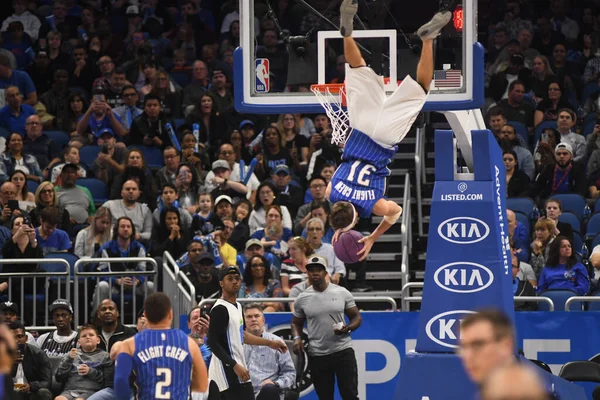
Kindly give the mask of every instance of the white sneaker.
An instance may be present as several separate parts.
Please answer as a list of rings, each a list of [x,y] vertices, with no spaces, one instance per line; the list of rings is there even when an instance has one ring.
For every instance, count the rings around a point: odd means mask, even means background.
[[[353,29],[353,20],[357,12],[358,8],[358,0],[343,0],[343,1],[340,7],[340,32],[342,36],[347,37],[351,36]]]
[[[419,28],[417,35],[423,40],[432,40],[436,38],[440,33],[443,28],[449,23],[452,18],[452,12],[448,11],[443,11],[435,14],[431,20]]]

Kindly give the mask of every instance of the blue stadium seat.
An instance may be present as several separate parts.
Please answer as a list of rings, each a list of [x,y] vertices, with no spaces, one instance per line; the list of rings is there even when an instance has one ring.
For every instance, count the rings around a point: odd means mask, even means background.
[[[588,84],[583,88],[581,96],[581,104],[585,104],[588,98],[594,94],[598,92],[600,92],[600,87],[597,82],[593,82]]]
[[[587,222],[586,229],[586,236],[585,234],[586,239],[589,239],[595,237],[599,232],[600,234],[600,212],[595,212],[589,219]]]
[[[563,222],[567,223],[571,226],[573,230],[577,232],[582,233],[581,227],[581,223],[580,219],[573,213],[568,211],[567,212],[563,212],[559,218],[559,222]]]
[[[66,133],[62,131],[43,131],[43,133],[51,139],[55,141],[61,149],[65,147],[69,142],[70,140],[70,136]]]
[[[591,246],[589,250],[590,254],[595,246],[600,245],[600,233],[594,236],[591,242]]]
[[[543,131],[548,128],[557,129],[557,122],[555,121],[544,121],[539,124],[535,129],[535,142],[536,144],[539,140]]]
[[[511,210],[515,212],[519,212],[529,217],[530,213],[534,210],[535,205],[534,201],[530,198],[526,197],[519,198],[507,198],[506,208]]]
[[[589,121],[588,122],[584,124],[584,128],[583,133],[587,138],[588,135],[593,133],[596,123],[596,119]]]
[[[508,121],[507,124],[513,126],[515,129],[518,135],[520,135],[525,141],[527,144],[529,140],[527,127],[522,123],[517,121]]]
[[[173,122],[175,125],[175,127],[173,128],[177,129],[181,126],[185,124],[185,119],[181,118],[177,119],[176,118]]]
[[[27,181],[27,190],[32,193],[35,194],[39,185],[39,183],[29,179]]]
[[[69,264],[70,279],[74,278],[74,268],[75,264],[79,258],[79,257],[73,254],[69,253],[64,253],[56,252],[54,253],[50,253],[45,256],[45,258],[55,258],[62,259],[66,260]],[[60,264],[41,264],[42,270],[49,272],[64,272],[64,265]]]
[[[583,215],[586,204],[587,205],[586,201],[584,197],[578,194],[557,194],[550,197],[554,199],[560,200],[562,204],[562,208],[563,212],[568,211],[573,213],[581,220],[583,220]]]
[[[600,301],[594,302],[590,302],[592,301],[588,302],[588,311],[600,311]],[[591,296],[596,298],[600,297],[600,292],[597,292],[591,295]],[[591,358],[590,361],[592,361]]]
[[[596,121],[596,114],[594,113],[589,113],[584,119],[583,124],[584,126],[588,124],[591,121]]]
[[[91,168],[93,163],[96,159],[101,150],[100,146],[94,145],[90,145],[84,146],[80,149],[80,162]]]
[[[546,290],[540,294],[540,296],[549,298],[554,302],[554,311],[564,311],[566,302],[570,297],[577,296],[575,292],[568,290]],[[543,302],[540,302],[538,308],[539,311],[549,311],[549,305]],[[573,311],[575,311],[575,307],[573,307]]]
[[[102,204],[108,200],[109,189],[106,184],[102,181],[98,179],[92,178],[81,178],[77,180],[77,184],[84,187],[88,188],[92,195],[95,204]]]
[[[164,158],[162,152],[159,148],[146,146],[129,146],[128,149],[135,149],[140,150],[143,154],[147,167],[153,169],[161,169],[164,165]]]
[[[177,84],[183,88],[187,86],[191,81],[191,73],[178,71],[176,72],[171,72],[170,75],[171,79],[177,83]]]
[[[517,211],[515,214],[517,221],[524,225],[527,231],[528,238],[531,232],[531,223],[528,215],[526,215],[523,213]]]
[[[580,233],[579,233],[575,231],[573,233],[573,249],[578,253],[580,253],[584,243],[583,239]]]

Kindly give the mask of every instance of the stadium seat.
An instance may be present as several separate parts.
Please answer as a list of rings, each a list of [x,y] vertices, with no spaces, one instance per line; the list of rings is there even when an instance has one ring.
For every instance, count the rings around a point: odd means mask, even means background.
[[[593,382],[600,383],[600,364],[592,361],[571,361],[563,365],[558,376],[570,382]]]
[[[177,129],[181,126],[185,124],[185,119],[181,118],[177,119],[176,118],[173,122],[175,125],[175,127],[173,128]]]
[[[39,185],[39,183],[29,179],[27,181],[27,190],[32,193],[35,194]]]
[[[529,140],[527,127],[522,123],[517,121],[508,121],[507,124],[513,126],[515,129],[518,135],[520,135],[525,141],[527,144]]]
[[[600,92],[600,84],[599,86],[597,82],[593,82],[588,84],[583,88],[581,98],[581,104],[585,104],[588,98],[594,94],[598,92]]]
[[[536,205],[532,199],[528,197],[521,197],[517,198],[508,198],[507,200],[506,207],[514,212],[518,212],[522,213],[528,217],[533,210]]]
[[[596,302],[589,301],[591,302],[587,302],[588,306],[587,310],[590,311],[600,311],[600,302],[596,301]],[[600,292],[597,292],[592,294],[589,296],[596,298],[600,297]]]
[[[550,197],[554,199],[560,200],[562,204],[562,208],[563,212],[568,211],[573,213],[581,220],[583,220],[583,215],[586,204],[587,205],[586,201],[584,197],[578,194],[557,194]]]
[[[566,302],[570,297],[577,296],[577,293],[570,290],[554,290],[550,289],[543,292],[538,296],[548,297],[554,302],[554,311],[564,311]],[[538,311],[549,311],[549,305],[544,302],[540,302],[538,306]],[[574,306],[571,311],[576,311]]]
[[[584,126],[588,124],[591,121],[596,121],[596,114],[594,113],[590,113],[585,117],[583,122]]]
[[[515,214],[517,221],[521,223],[525,226],[527,233],[528,238],[531,232],[531,223],[528,215],[525,214],[517,211]]]
[[[100,146],[94,145],[90,145],[84,146],[80,149],[80,162],[91,168],[93,163],[96,159],[101,150]]]
[[[591,252],[595,246],[600,245],[600,233],[599,233],[595,235],[591,241],[590,253],[591,255]]]
[[[128,149],[130,150],[135,149],[140,150],[143,154],[147,167],[151,169],[161,169],[164,165],[164,160],[162,152],[159,148],[146,146],[129,146]]]
[[[45,258],[57,258],[66,260],[69,264],[70,279],[73,279],[74,275],[74,268],[75,264],[79,259],[79,257],[73,254],[69,253],[61,253],[57,252],[55,253],[51,253],[47,254]],[[61,264],[42,264],[42,270],[49,271],[47,266],[57,266],[55,267],[49,267],[52,268],[57,268],[52,270],[53,271],[61,272],[64,271],[64,266]]]
[[[544,121],[539,124],[535,129],[535,142],[536,144],[539,140],[543,131],[548,128],[557,129],[557,122],[555,121]]]
[[[539,360],[529,359],[530,363],[531,362],[540,368],[550,373],[552,373],[551,369],[548,364],[544,362]]]
[[[70,136],[66,133],[62,131],[43,131],[43,133],[51,139],[55,141],[61,149],[65,147],[69,142],[70,140]]]
[[[586,138],[589,134],[593,133],[596,123],[596,119],[589,121],[588,122],[584,124],[584,128],[583,133]]]
[[[600,353],[597,354],[591,357],[588,361],[595,362],[599,364],[600,364]]]
[[[567,223],[571,226],[573,230],[580,233],[582,232],[581,227],[581,223],[580,219],[572,212],[568,211],[562,213],[559,218],[559,222],[563,222]]]
[[[77,184],[81,186],[86,187],[91,193],[95,204],[102,204],[108,200],[109,189],[106,184],[102,181],[98,179],[92,178],[81,178],[77,180]]]
[[[182,72],[178,71],[176,72],[172,72],[170,73],[171,79],[175,81],[177,84],[183,88],[187,86],[191,81],[191,74],[187,72]]]
[[[595,213],[591,215],[591,216],[587,222],[586,227],[586,240],[589,239],[594,238],[599,232],[600,234],[600,212],[595,212]]]
[[[583,237],[578,232],[574,231],[573,234],[573,249],[578,253],[580,253],[584,243]]]

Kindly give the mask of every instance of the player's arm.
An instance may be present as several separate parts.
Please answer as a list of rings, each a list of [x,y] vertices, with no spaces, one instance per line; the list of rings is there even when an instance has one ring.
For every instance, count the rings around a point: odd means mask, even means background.
[[[132,356],[135,348],[134,337],[127,339],[120,344],[118,348],[118,352],[116,356],[114,378],[114,384],[115,398],[118,400],[130,400],[130,393],[129,378],[133,368],[133,358]]]
[[[372,212],[376,215],[382,216],[384,217],[381,222],[373,232],[369,236],[359,240],[359,243],[363,243],[364,247],[356,254],[361,255],[360,261],[364,260],[368,255],[371,248],[378,238],[382,235],[393,225],[397,222],[402,212],[402,207],[393,201],[382,198],[376,202]]]
[[[208,375],[206,367],[201,353],[197,344],[193,339],[189,338],[188,341],[188,345],[192,359],[193,368],[192,369],[192,377],[191,388],[192,392],[198,392],[205,393],[208,389]]]
[[[219,341],[219,338],[227,337],[228,332],[229,316],[227,308],[221,305],[211,308],[210,318],[211,317],[208,336],[208,344],[215,357],[216,355],[225,367],[232,368],[236,365],[236,361],[228,354]]]
[[[265,346],[269,347],[272,349],[277,350],[283,353],[287,352],[287,346],[282,342],[275,340],[271,340],[256,336],[252,334],[245,330],[244,335],[244,344],[252,345]]]

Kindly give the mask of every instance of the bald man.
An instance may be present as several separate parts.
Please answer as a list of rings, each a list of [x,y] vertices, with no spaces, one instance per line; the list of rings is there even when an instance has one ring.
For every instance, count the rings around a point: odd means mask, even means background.
[[[516,219],[516,214],[511,210],[507,210],[507,216],[509,235],[511,242],[511,246],[515,247],[517,258],[522,262],[526,262],[529,260],[530,252],[530,242],[528,233],[526,227]]]
[[[548,393],[545,391],[539,376],[531,369],[535,367],[528,367],[517,364],[511,364],[499,368],[493,371],[483,384],[481,392],[481,400],[520,400],[524,399],[531,400],[549,400]]]

